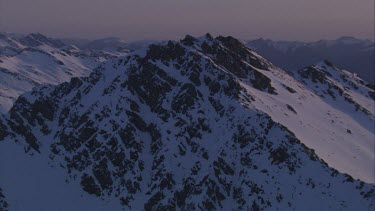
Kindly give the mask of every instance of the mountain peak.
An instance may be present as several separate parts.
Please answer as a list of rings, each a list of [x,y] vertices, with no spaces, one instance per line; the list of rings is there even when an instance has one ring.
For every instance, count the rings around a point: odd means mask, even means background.
[[[265,90],[273,94],[277,94],[271,85],[271,80],[259,71],[256,69],[269,70],[272,66],[272,64],[248,48],[238,40],[230,36],[226,37],[221,36],[214,38],[195,38],[191,36],[187,36],[180,42],[169,41],[165,44],[151,45],[147,51],[147,58],[151,58],[155,60],[159,59],[166,64],[170,61],[176,60],[178,63],[183,62],[183,59],[188,55],[196,54],[198,52],[211,58],[216,64],[221,66],[232,73],[237,77],[247,80],[256,88],[260,90]]]

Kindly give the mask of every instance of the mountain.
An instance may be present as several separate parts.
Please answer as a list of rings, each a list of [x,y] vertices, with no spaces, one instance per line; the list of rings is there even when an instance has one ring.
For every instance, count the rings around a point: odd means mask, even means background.
[[[247,42],[247,46],[255,50],[277,66],[290,71],[295,71],[311,64],[317,63],[322,60],[328,60],[334,63],[341,68],[357,74],[361,77],[366,79],[373,84],[375,83],[375,53],[374,42],[367,40],[362,40],[351,37],[342,37],[336,40],[323,40],[315,42],[301,42],[275,41],[262,39],[252,40]]]
[[[370,151],[374,146],[374,128],[370,126],[374,123],[373,88],[354,75],[338,68],[326,61],[300,70],[293,76],[276,67],[232,37],[213,37],[208,34],[199,38],[188,36],[178,42],[171,41],[154,45],[102,63],[87,77],[72,79],[59,85],[40,86],[20,96],[8,113],[0,116],[0,185],[1,189],[0,202],[13,210],[129,210],[196,210],[279,210],[373,210],[375,194],[374,177],[372,170],[375,155]]]
[[[4,113],[9,110],[19,95],[31,90],[34,87],[41,84],[58,84],[69,80],[73,77],[77,77],[88,76],[92,69],[105,60],[112,59],[120,55],[125,55],[127,51],[108,52],[102,51],[86,51],[79,49],[75,46],[67,45],[60,40],[47,37],[41,34],[17,35],[0,33],[0,112]]]

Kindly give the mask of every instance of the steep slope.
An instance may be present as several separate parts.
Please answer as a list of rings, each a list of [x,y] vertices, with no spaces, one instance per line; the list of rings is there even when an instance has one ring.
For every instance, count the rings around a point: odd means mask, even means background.
[[[158,45],[152,45],[145,51],[134,52],[128,56],[103,64],[86,78],[73,78],[70,82],[55,86],[43,86],[21,96],[7,115],[0,117],[0,150],[0,164],[5,173],[0,175],[0,183],[11,207],[26,206],[30,209],[47,209],[57,205],[63,209],[71,204],[52,194],[54,187],[49,187],[51,176],[61,182],[67,180],[67,185],[58,186],[65,191],[80,196],[74,209],[79,210],[91,203],[96,203],[95,199],[85,201],[89,194],[101,198],[105,208],[143,210],[156,210],[175,209],[189,210],[296,209],[322,209],[365,210],[374,208],[375,186],[354,179],[331,168],[310,149],[305,146],[288,128],[274,121],[271,116],[258,109],[259,96],[281,96],[278,82],[273,75],[284,73],[233,38],[206,36],[198,39],[188,36],[180,42],[170,42]],[[29,184],[29,192],[35,191],[33,184],[41,185],[44,191],[33,192],[33,201],[27,195],[18,193],[18,186],[14,183]],[[79,182],[83,191],[73,190]],[[24,170],[31,171],[33,176],[20,173]],[[99,206],[92,209],[101,210],[104,206]]]
[[[364,78],[369,82],[373,84],[375,83],[375,66],[374,62],[375,58],[375,50],[373,41],[356,39],[352,37],[342,37],[336,40],[323,40],[315,42],[300,42],[280,41],[276,41],[261,39],[254,40],[247,42],[247,46],[255,50],[277,66],[283,68],[284,70],[295,71],[309,65],[314,64],[322,60],[327,59],[331,61],[341,68],[357,74]]]
[[[253,103],[257,108],[270,115],[272,119],[284,125],[309,147],[315,150],[318,156],[324,159],[330,165],[342,172],[348,173],[352,176],[371,183],[375,183],[374,176],[374,101],[372,97],[373,90],[365,85],[366,83],[356,77],[352,74],[339,70],[323,62],[316,66],[311,66],[301,70],[292,76],[276,68],[267,71],[259,70],[272,80],[272,85],[277,91],[278,95],[270,95],[259,91],[243,83],[243,85],[249,92],[254,93],[255,100]]]
[[[16,37],[8,34],[0,34],[0,112],[7,112],[19,95],[30,90],[37,85],[44,84],[56,84],[70,80],[70,78],[75,77],[88,76],[91,70],[101,62],[106,60],[115,58],[126,51],[119,52],[116,54],[98,51],[94,52],[84,52],[73,46],[66,46],[62,41],[46,37],[40,34],[30,34],[26,36],[20,36]]]

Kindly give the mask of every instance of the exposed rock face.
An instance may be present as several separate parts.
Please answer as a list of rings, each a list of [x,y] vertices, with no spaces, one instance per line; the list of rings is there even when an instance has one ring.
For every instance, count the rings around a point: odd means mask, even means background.
[[[0,187],[0,209],[4,211],[7,211],[9,207],[9,205],[6,200],[6,198],[2,192],[2,190]]]
[[[70,82],[55,86],[44,86],[20,97],[7,115],[0,119],[0,140],[19,140],[30,154],[47,154],[53,166],[65,168],[68,181],[78,181],[85,192],[104,199],[113,198],[120,201],[125,209],[142,210],[226,210],[303,209],[307,203],[323,209],[373,209],[374,186],[356,180],[331,168],[312,151],[300,142],[292,132],[252,106],[253,96],[240,83],[245,83],[262,92],[278,95],[269,78],[259,70],[267,71],[272,65],[231,37],[213,38],[208,35],[202,38],[186,37],[183,41],[150,46],[144,54],[134,54],[102,65],[86,78],[73,78]],[[297,112],[290,106],[290,110]]]
[[[295,77],[307,85],[306,87],[310,89],[318,95],[323,98],[330,98],[333,100],[344,100],[350,104],[354,107],[356,111],[361,111],[368,115],[371,115],[370,109],[363,107],[360,103],[356,101],[356,93],[365,96],[365,97],[374,99],[372,90],[371,86],[366,86],[366,84],[363,80],[348,72],[341,70],[337,69],[330,61],[324,60],[326,61],[321,62],[316,65],[312,65],[298,71]]]

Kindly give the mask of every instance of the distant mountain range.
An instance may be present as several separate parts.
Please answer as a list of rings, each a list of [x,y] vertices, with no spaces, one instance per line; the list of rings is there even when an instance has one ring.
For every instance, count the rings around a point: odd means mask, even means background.
[[[157,43],[158,41],[149,40],[141,41],[127,42],[119,38],[113,37],[109,37],[111,38],[106,38],[94,40],[72,39],[62,39],[62,43],[63,42],[68,45],[74,45],[80,49],[83,50],[98,50],[111,51],[120,49],[135,50],[139,49],[144,48],[153,43]]]
[[[97,44],[80,48],[36,34],[26,39],[30,42],[8,40],[8,45],[16,46],[0,58],[6,66],[7,79],[0,83],[15,87],[21,80],[11,81],[21,73],[26,78],[29,71],[35,75],[53,72],[64,73],[69,69],[77,76],[60,83],[39,85],[19,96],[8,112],[0,115],[0,210],[238,210],[373,210],[375,206],[374,153],[374,111],[375,87],[355,74],[339,68],[325,59],[288,73],[232,37],[213,37],[209,34],[201,37],[186,36],[183,40],[156,43],[131,51],[117,48],[117,44],[108,47]],[[82,64],[86,59],[91,62],[76,69],[73,64]]]
[[[374,84],[375,80],[375,71],[374,42],[367,40],[362,40],[351,37],[343,37],[336,40],[323,40],[315,42],[301,42],[275,41],[262,39],[252,40],[247,42],[246,45],[259,53],[277,66],[289,71],[295,71],[308,65],[313,64],[322,60],[329,60],[341,68],[357,74],[361,77]]]

